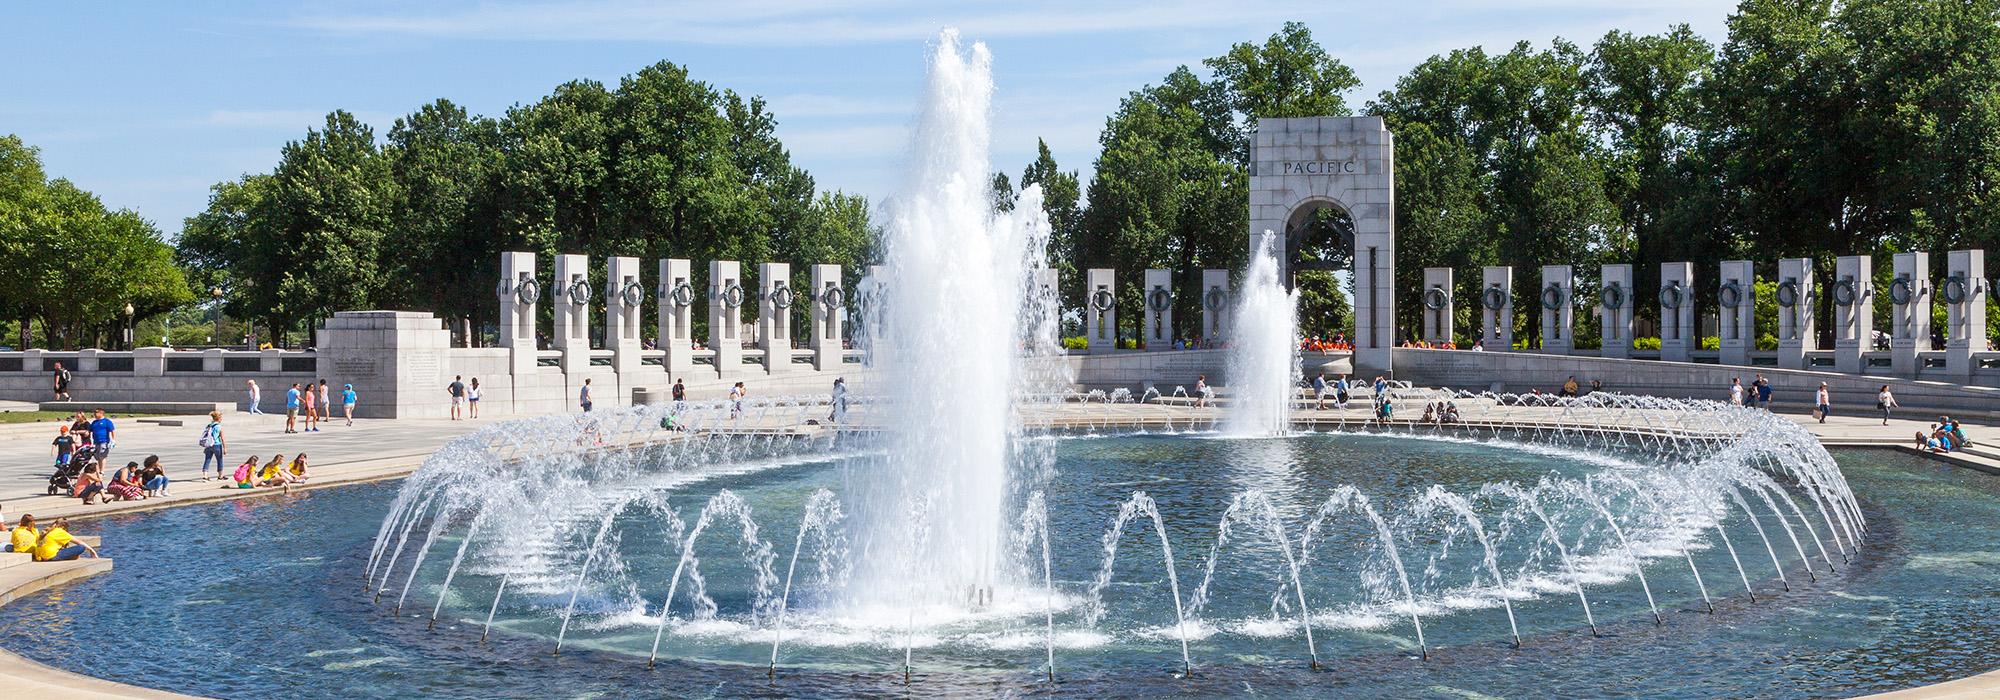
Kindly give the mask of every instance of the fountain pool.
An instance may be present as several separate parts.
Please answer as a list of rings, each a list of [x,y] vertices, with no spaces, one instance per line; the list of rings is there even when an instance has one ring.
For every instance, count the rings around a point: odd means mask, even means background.
[[[1046,511],[1052,599],[1044,599],[1039,570],[1018,572],[987,607],[874,616],[841,605],[842,562],[867,550],[838,527],[799,538],[799,524],[835,501],[869,457],[776,461],[675,486],[654,502],[619,498],[588,575],[577,577],[602,513],[582,513],[542,545],[496,526],[477,536],[445,595],[435,630],[427,626],[466,521],[435,539],[398,617],[393,605],[414,554],[407,552],[381,598],[359,586],[374,534],[399,487],[381,484],[108,518],[94,526],[119,547],[116,572],[0,608],[0,638],[8,648],[59,667],[150,686],[217,696],[353,697],[684,694],[826,696],[902,692],[904,653],[911,653],[910,693],[1015,694],[1049,688],[1082,696],[1256,694],[1293,697],[1548,696],[1827,697],[1933,682],[2000,665],[2000,653],[1987,644],[2000,600],[1960,594],[2000,584],[1989,542],[2000,541],[2000,480],[1908,456],[1869,451],[1838,454],[1869,529],[1845,561],[1801,489],[1787,487],[1832,553],[1830,568],[1789,507],[1775,515],[1748,492],[1755,522],[1729,502],[1720,526],[1693,535],[1663,521],[1637,490],[1598,486],[1613,477],[1649,484],[1653,468],[1535,445],[1481,444],[1395,435],[1316,435],[1250,440],[1137,435],[1048,439],[1059,467],[1022,511]],[[1544,504],[1576,566],[1573,578],[1545,534],[1496,497],[1467,499],[1495,550],[1492,565],[1468,528],[1455,528],[1437,492],[1476,496],[1488,484],[1579,483],[1588,476],[1632,544],[1628,550],[1584,501],[1553,485]],[[729,494],[697,547],[699,576],[683,576],[655,669],[645,663],[680,550],[667,522],[695,525],[702,509]],[[1408,598],[1371,522],[1354,510],[1324,521],[1299,557],[1299,539],[1329,502],[1352,503],[1343,486],[1369,499],[1394,539],[1411,594]],[[785,576],[793,548],[802,539],[775,679],[766,674],[779,624],[757,589]],[[1312,670],[1288,560],[1261,514],[1268,508],[1294,550],[1321,670]],[[1143,514],[1128,522],[1107,572],[1106,536],[1140,490],[1158,504],[1160,530]],[[1040,565],[1040,529],[1014,530],[1015,564]],[[1177,625],[1158,532],[1169,542],[1187,621]],[[481,630],[502,577],[510,579],[485,643]],[[1580,583],[1601,636],[1593,636],[1572,584]],[[1056,685],[1047,685],[1047,635],[1052,625]],[[550,654],[574,597],[563,654]],[[1645,589],[1632,573],[1628,551],[1644,559]],[[1183,628],[1195,674],[1181,678]],[[1429,660],[1418,645],[1411,611],[1421,618]],[[742,522],[755,523],[756,540],[745,546]],[[1801,547],[1778,531],[1789,523]]]

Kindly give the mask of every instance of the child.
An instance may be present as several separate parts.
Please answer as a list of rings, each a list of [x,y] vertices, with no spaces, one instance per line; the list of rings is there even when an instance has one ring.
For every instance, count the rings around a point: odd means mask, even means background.
[[[252,455],[237,467],[233,474],[233,482],[224,488],[248,489],[253,487],[252,477],[258,462],[258,456]]]
[[[290,464],[289,471],[289,481],[296,483],[304,483],[308,477],[307,471],[308,466],[306,453],[299,453]]]
[[[69,425],[65,424],[59,426],[59,433],[52,442],[55,466],[59,469],[70,461],[76,444]]]
[[[283,454],[276,454],[272,460],[264,464],[262,468],[258,470],[255,481],[255,485],[263,487],[274,487],[285,486],[288,482],[283,473],[284,458]]]

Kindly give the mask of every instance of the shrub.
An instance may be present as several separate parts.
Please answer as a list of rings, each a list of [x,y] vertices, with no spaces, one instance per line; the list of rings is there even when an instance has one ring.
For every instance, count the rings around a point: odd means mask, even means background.
[[[1662,346],[1661,339],[1657,337],[1637,337],[1633,339],[1633,349],[1642,350],[1659,351]]]
[[[1083,336],[1066,336],[1061,339],[1062,347],[1069,350],[1081,350],[1087,348],[1088,345],[1087,338]]]
[[[1778,340],[1774,334],[1766,333],[1757,338],[1755,348],[1760,351],[1772,351],[1777,349],[1778,345]]]
[[[1702,350],[1719,350],[1720,346],[1720,339],[1716,336],[1705,336],[1700,338],[1699,347]]]

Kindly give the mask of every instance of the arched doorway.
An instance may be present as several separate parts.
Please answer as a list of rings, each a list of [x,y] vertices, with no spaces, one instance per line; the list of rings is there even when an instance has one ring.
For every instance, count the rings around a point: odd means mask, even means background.
[[[1344,205],[1329,200],[1313,199],[1294,210],[1285,227],[1287,275],[1284,282],[1299,294],[1299,331],[1303,337],[1331,338],[1351,336],[1354,332],[1352,275],[1354,252],[1354,224]]]

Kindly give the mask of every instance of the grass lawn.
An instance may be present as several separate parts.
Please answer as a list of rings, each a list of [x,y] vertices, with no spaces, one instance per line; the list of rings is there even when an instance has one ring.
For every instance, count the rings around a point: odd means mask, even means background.
[[[0,412],[0,424],[10,424],[47,422],[53,424],[58,421],[67,421],[74,417],[74,413],[55,411],[37,411],[8,411]],[[118,419],[147,417],[151,414],[106,413],[107,417]]]

